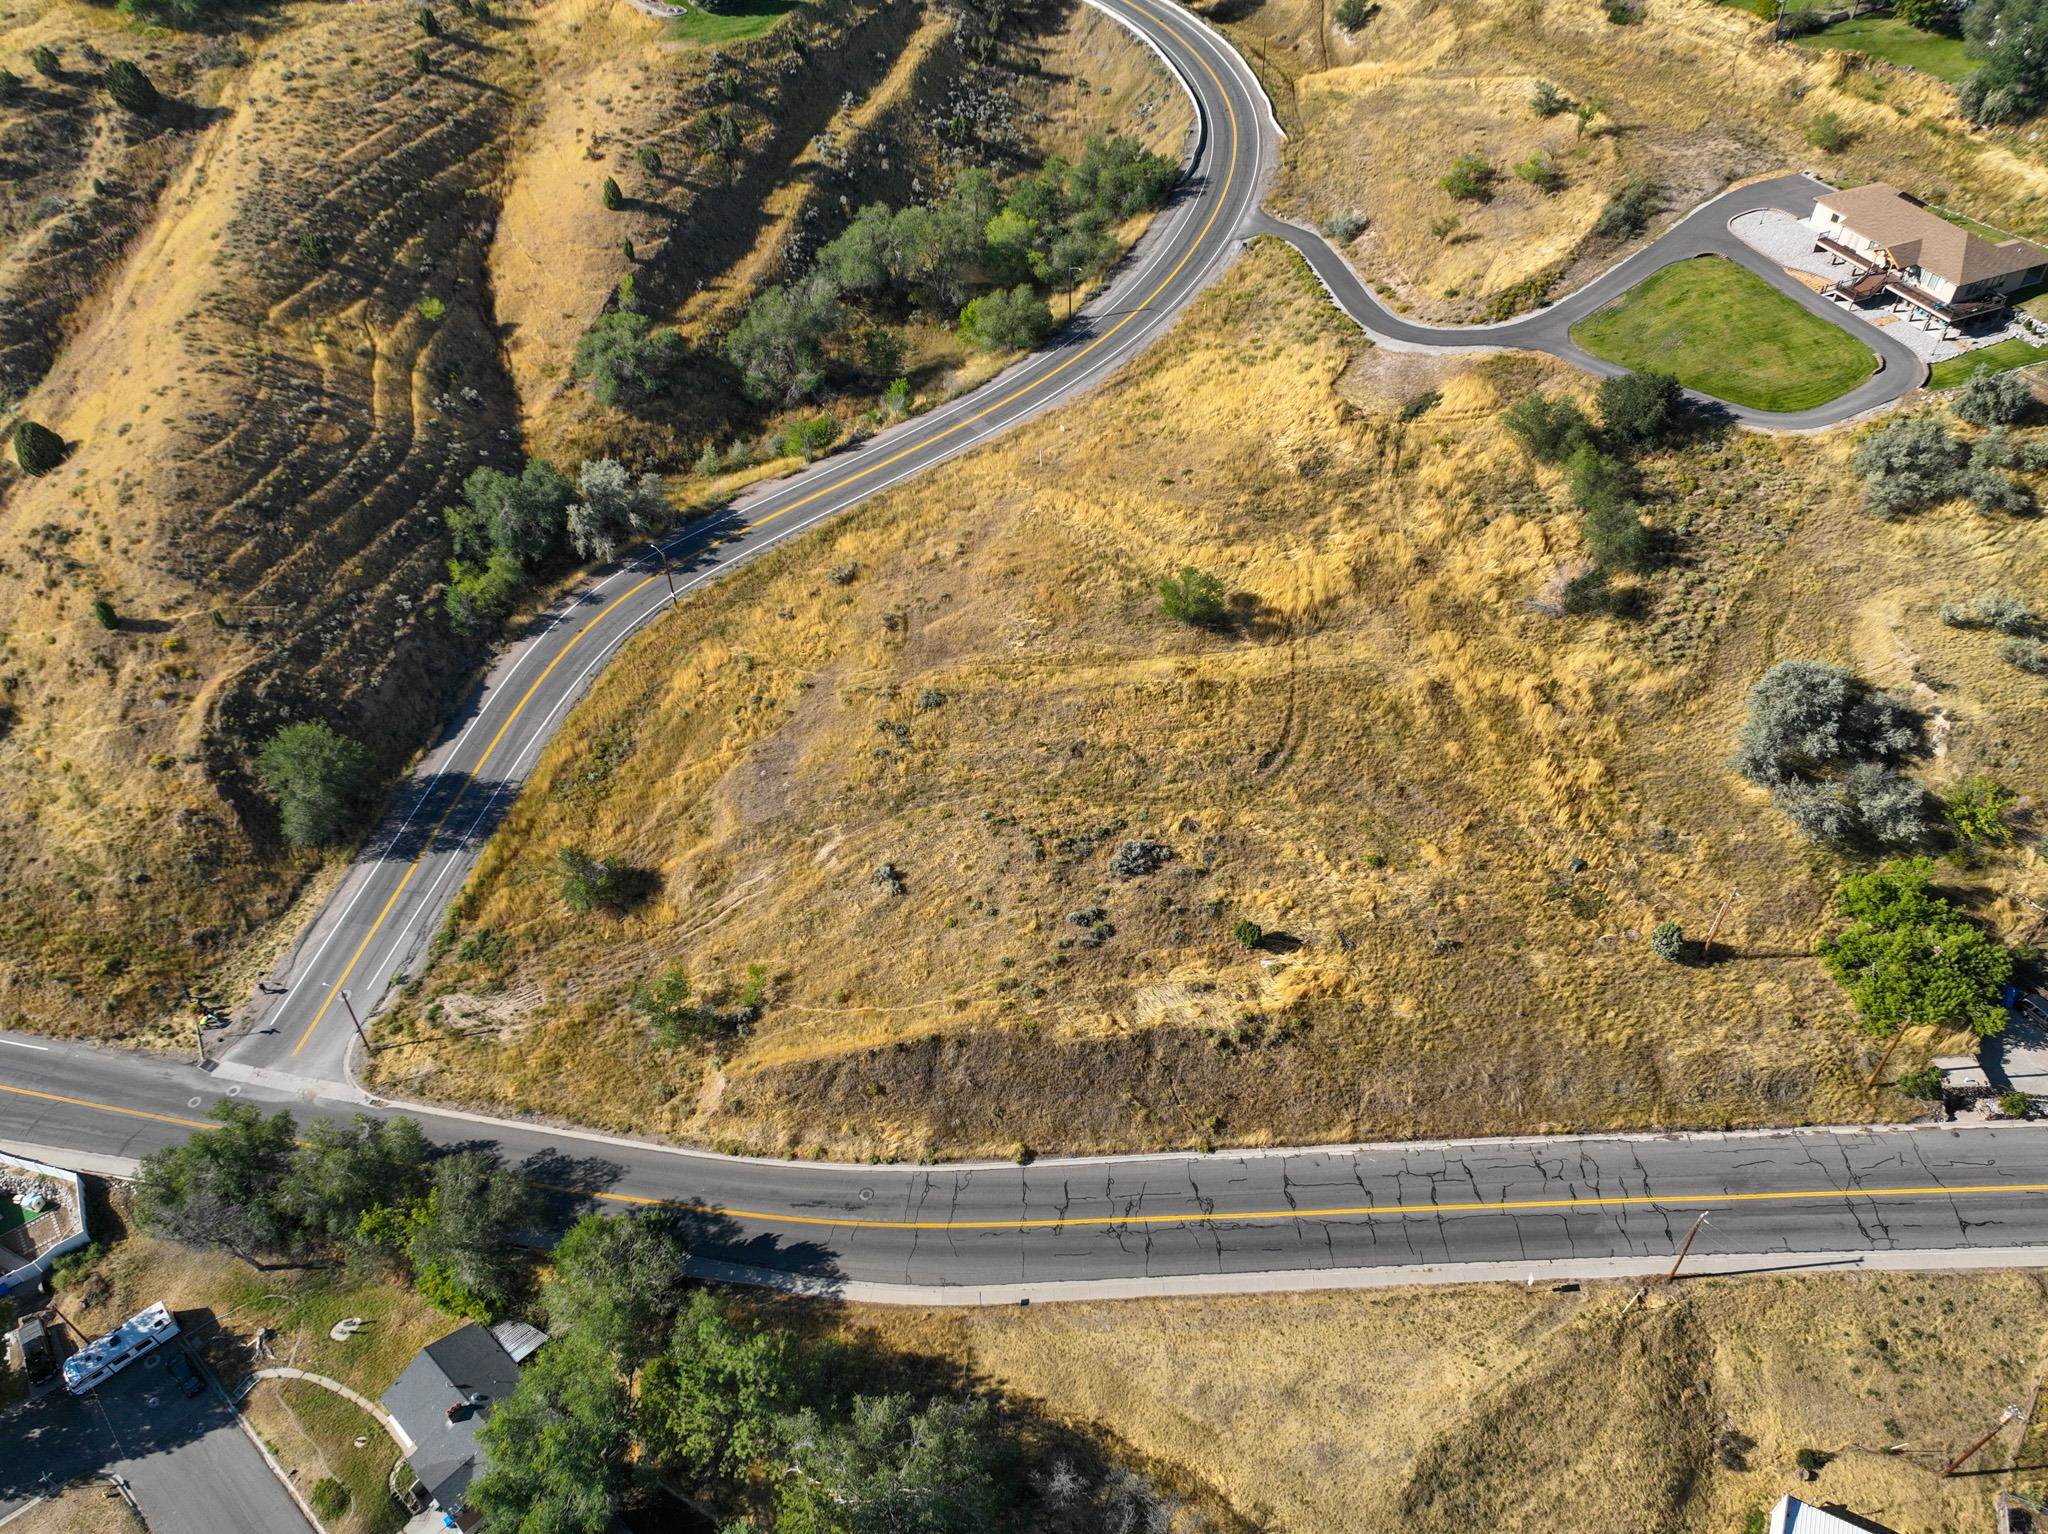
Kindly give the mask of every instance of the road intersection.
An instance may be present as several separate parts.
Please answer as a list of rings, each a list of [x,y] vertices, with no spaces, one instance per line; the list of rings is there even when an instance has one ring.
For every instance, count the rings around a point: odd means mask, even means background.
[[[885,1297],[1073,1295],[1106,1283],[1164,1292],[1189,1281],[1268,1287],[1278,1275],[1329,1283],[1362,1273],[1634,1271],[1669,1259],[1674,1229],[1702,1207],[1722,1209],[1701,1261],[1749,1267],[1852,1258],[1962,1266],[2048,1244],[2048,1134],[2028,1129],[1843,1129],[1732,1136],[1598,1137],[915,1167],[861,1167],[737,1158],[420,1107],[408,1109],[440,1144],[490,1142],[565,1200],[674,1203],[692,1210],[700,1259],[731,1274]],[[1571,298],[1502,327],[1421,327],[1388,312],[1327,242],[1260,209],[1281,136],[1254,76],[1218,33],[1168,0],[1089,0],[1148,42],[1189,89],[1199,120],[1182,190],[1111,282],[1056,342],[974,393],[746,497],[635,564],[593,576],[513,642],[409,782],[383,826],[291,954],[278,995],[257,998],[246,1033],[211,1067],[0,1034],[0,1142],[127,1160],[206,1126],[205,1109],[226,1095],[306,1115],[398,1111],[351,1084],[356,1029],[419,958],[497,820],[599,667],[677,599],[833,515],[1097,385],[1162,333],[1250,237],[1274,233],[1300,249],[1337,302],[1380,344],[1427,348],[1532,347],[1608,372],[1569,341],[1569,324],[1667,262],[1715,252],[1764,267],[1725,227],[1737,212],[1810,200],[1816,183],[1788,176],[1729,192]],[[1778,418],[1729,409],[1747,424],[1802,430],[1877,407],[1920,383],[1923,365],[1867,336],[1886,366],[1835,406]],[[1792,296],[1846,323],[1802,288]]]

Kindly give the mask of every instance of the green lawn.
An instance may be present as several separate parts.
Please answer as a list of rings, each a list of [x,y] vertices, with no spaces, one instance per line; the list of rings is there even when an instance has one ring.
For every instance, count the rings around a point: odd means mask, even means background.
[[[1717,0],[1717,2],[1747,11],[1765,21],[1776,21],[1776,9],[1775,0]]]
[[[1834,399],[1868,377],[1877,367],[1875,354],[1851,335],[1811,313],[1743,267],[1715,256],[1670,264],[1572,328],[1572,338],[1593,354],[1633,369],[1653,368],[1675,374],[1686,387],[1738,404],[1771,411],[1800,410]]]
[[[2048,359],[2048,346],[2038,346],[2018,336],[1998,343],[1937,362],[1930,368],[1929,389],[1944,389],[1961,385],[1980,368],[2000,372]]]
[[[716,12],[694,4],[687,14],[671,20],[668,34],[672,39],[715,45],[724,45],[756,37],[771,29],[804,0],[727,0]]]
[[[1825,51],[1855,51],[1913,68],[1952,84],[1958,83],[1976,67],[1960,39],[1923,31],[1891,17],[1868,15],[1843,20],[1799,40],[1800,47]]]

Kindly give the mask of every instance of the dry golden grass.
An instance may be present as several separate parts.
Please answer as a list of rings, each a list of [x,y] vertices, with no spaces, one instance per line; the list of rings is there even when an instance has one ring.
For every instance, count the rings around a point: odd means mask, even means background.
[[[934,1354],[1060,1418],[1182,1467],[1257,1526],[1285,1534],[1366,1534],[1380,1530],[1663,1530],[1729,1534],[1784,1493],[1841,1504],[1904,1534],[1988,1527],[2002,1474],[1938,1481],[1934,1470],[2014,1401],[2030,1407],[2042,1378],[2048,1302],[2032,1274],[1962,1277],[1842,1276],[1693,1281],[1632,1306],[1632,1287],[1600,1286],[1567,1295],[1510,1286],[941,1311],[854,1309],[844,1324],[893,1348]],[[1810,1486],[1796,1480],[1793,1456],[1804,1447],[1834,1456]],[[2000,1472],[2013,1463],[2019,1435],[2011,1430],[1977,1464]]]
[[[1528,605],[1579,544],[1557,476],[1533,470],[1496,425],[1503,404],[1533,386],[1584,387],[1565,371],[1527,359],[1427,361],[1362,351],[1293,258],[1263,247],[1207,295],[1168,342],[1099,394],[840,520],[697,597],[619,657],[549,751],[464,895],[445,951],[395,1022],[376,1073],[390,1087],[761,1149],[907,1155],[1649,1126],[1900,1117],[1914,1106],[1861,1085],[1875,1057],[1811,955],[1837,871],[1724,767],[1748,685],[1776,657],[1835,658],[1946,713],[1935,787],[1983,767],[2038,797],[2048,741],[2038,685],[1935,617],[1942,599],[2041,581],[2043,554],[2026,527],[1952,510],[1885,527],[1858,511],[1843,468],[1849,440],[1729,437],[1650,462],[1654,518],[1675,532],[1681,557],[1648,583],[1640,621],[1546,619]],[[757,963],[772,977],[766,1015],[713,1049],[663,1049],[627,1003],[638,980],[676,964],[716,1003]],[[652,870],[659,896],[626,917],[568,914],[549,869],[570,844]],[[1222,573],[1247,609],[1233,636],[1182,629],[1158,615],[1152,583],[1185,562]],[[1667,916],[1701,933],[1726,897],[1729,959],[1705,968],[1652,963],[1644,939]],[[1110,877],[1108,851],[1140,834],[1168,843],[1176,860],[1145,880]],[[1284,937],[1260,954],[1231,941],[1240,917]],[[1068,915],[1100,907],[1115,933],[1098,944]],[[2015,900],[1988,913],[2011,933],[2038,920]],[[1440,401],[1408,421],[1397,403],[1433,385]]]
[[[80,1484],[29,1510],[9,1526],[13,1534],[147,1534],[146,1528],[119,1492],[103,1481]]]
[[[1650,234],[1731,180],[1811,165],[1838,182],[1886,179],[2002,225],[2017,219],[2038,235],[2048,172],[2019,137],[1974,135],[1953,112],[1953,93],[1939,82],[1768,42],[1768,28],[1743,11],[1704,0],[1672,0],[1645,7],[1637,25],[1613,26],[1601,7],[1574,0],[1520,0],[1504,6],[1469,0],[1389,0],[1355,36],[1324,28],[1321,6],[1269,0],[1229,26],[1275,90],[1290,128],[1274,205],[1310,223],[1352,210],[1372,220],[1352,256],[1393,302],[1419,317],[1465,321],[1530,307],[1547,287],[1567,292],[1621,255],[1629,245],[1591,232],[1608,196],[1630,175],[1652,175],[1667,186],[1667,210]],[[1437,185],[1456,155],[1478,153],[1501,173],[1491,202],[1456,202]],[[1609,111],[1582,137],[1569,113],[1540,120],[1527,105],[1534,82],[1547,79],[1575,100],[1606,100]],[[1816,117],[1831,110],[1853,136],[1845,152],[1824,157],[1803,139]],[[1513,166],[1547,154],[1564,174],[1564,189],[1548,196],[1511,176]]]

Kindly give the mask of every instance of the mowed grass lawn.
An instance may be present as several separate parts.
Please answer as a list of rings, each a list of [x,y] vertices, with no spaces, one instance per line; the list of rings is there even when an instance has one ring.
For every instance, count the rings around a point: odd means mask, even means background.
[[[1927,387],[1938,390],[1959,386],[1981,369],[1996,373],[2030,365],[2048,358],[2048,346],[2036,345],[2020,337],[2012,338],[1933,363]]]
[[[1852,336],[1805,309],[1744,268],[1719,257],[1703,257],[1669,265],[1572,328],[1573,339],[1595,355],[1633,369],[1653,368],[1675,374],[1685,386],[1736,404],[1772,411],[1803,410],[1834,399],[1868,377],[1877,368],[1875,353]]]
[[[1810,50],[1855,51],[1912,68],[1952,84],[1958,83],[1977,66],[1961,39],[1923,31],[1893,17],[1858,16],[1834,24],[1801,40],[1800,45]]]
[[[728,0],[714,10],[692,2],[687,14],[671,19],[668,35],[673,39],[715,45],[731,44],[758,36],[771,29],[804,0]]]

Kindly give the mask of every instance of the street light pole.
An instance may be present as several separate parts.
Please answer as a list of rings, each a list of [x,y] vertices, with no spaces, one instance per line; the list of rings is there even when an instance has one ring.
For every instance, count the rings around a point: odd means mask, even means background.
[[[360,1041],[366,1053],[369,1053],[370,1045],[360,1019],[354,1011],[349,991],[344,988],[339,993]]]

